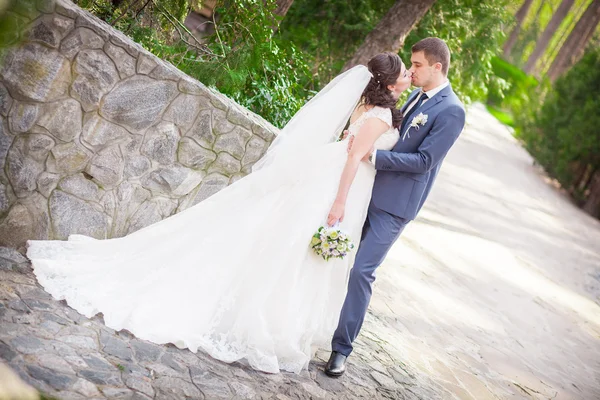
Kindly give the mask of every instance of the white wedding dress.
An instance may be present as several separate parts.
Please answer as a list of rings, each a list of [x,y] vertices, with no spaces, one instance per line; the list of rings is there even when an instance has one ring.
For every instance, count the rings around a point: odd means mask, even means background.
[[[272,373],[284,370],[297,373],[306,368],[316,346],[327,347],[337,323],[347,288],[347,279],[354,257],[325,261],[308,248],[311,237],[319,226],[323,225],[335,197],[347,154],[345,141],[327,144],[267,166],[245,177],[200,203],[180,213],[121,238],[98,240],[79,235],[71,235],[68,241],[29,241],[27,255],[42,286],[57,299],[65,299],[69,305],[88,317],[102,312],[107,326],[117,330],[126,329],[140,338],[157,343],[170,343],[196,351],[201,348],[215,358],[228,362],[246,360],[253,368]],[[358,245],[370,198],[376,171],[372,165],[362,162],[348,196],[344,220],[340,225]],[[391,126],[390,109],[375,107],[361,115],[348,129],[355,135],[367,118],[379,118]],[[375,148],[390,150],[398,140],[398,131],[391,128],[376,141]]]

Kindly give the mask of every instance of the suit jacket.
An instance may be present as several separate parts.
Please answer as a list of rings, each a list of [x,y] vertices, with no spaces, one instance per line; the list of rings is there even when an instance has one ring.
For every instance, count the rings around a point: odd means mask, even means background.
[[[375,165],[377,172],[373,189],[372,201],[375,206],[391,214],[410,220],[414,219],[428,196],[445,156],[464,128],[465,122],[465,108],[453,91],[450,85],[443,89],[416,109],[405,123],[406,127],[400,132],[400,139],[392,150],[388,151],[377,150]],[[427,122],[423,125],[419,125],[419,129],[410,126],[411,120],[421,113],[427,116]],[[403,107],[402,112],[417,97],[420,88],[411,93],[407,102]]]

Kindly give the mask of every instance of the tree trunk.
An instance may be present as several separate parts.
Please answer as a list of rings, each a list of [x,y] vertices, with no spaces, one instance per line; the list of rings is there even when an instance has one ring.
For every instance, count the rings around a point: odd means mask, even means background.
[[[288,11],[292,4],[293,4],[294,0],[277,0],[276,3],[277,3],[277,7],[275,11],[274,12],[275,14],[281,17],[285,17]]]
[[[593,0],[590,4],[561,48],[548,71],[548,76],[553,82],[561,75],[573,66],[582,56],[587,44],[592,37],[596,28],[600,22],[600,0]]]
[[[523,56],[525,50],[528,46],[528,44],[531,40],[531,32],[534,32],[537,36],[538,29],[540,25],[539,23],[541,15],[547,0],[541,0],[537,9],[534,17],[532,21],[528,24],[526,32],[524,32],[524,37],[521,41],[517,41],[517,45],[514,46],[518,49],[513,48],[511,55],[512,59],[510,61],[515,64],[520,68],[522,68],[524,63]],[[519,50],[517,54],[515,54],[515,50]]]
[[[570,23],[562,30],[560,38],[554,44],[553,48],[548,52],[547,51],[548,56],[544,58],[544,63],[543,67],[538,70],[540,74],[546,74],[553,60],[556,56],[567,36],[573,29],[579,17],[583,14],[586,4],[582,3],[573,14],[574,17]]]
[[[343,71],[347,70],[356,65],[362,64],[366,65],[373,56],[386,51],[397,53],[403,45],[405,40],[409,33],[436,1],[437,0],[397,0],[380,22],[368,35],[363,43],[358,49],[352,58],[344,66]]]
[[[589,214],[595,217],[600,217],[600,170],[596,170],[594,174],[592,181],[591,179],[590,191],[589,195],[582,209]]]
[[[586,172],[591,165],[577,161],[573,163],[574,177],[568,189],[567,190],[570,195],[574,195],[575,192],[580,185],[585,176]]]
[[[516,22],[515,26],[511,32],[503,47],[503,51],[505,59],[510,60],[512,50],[517,41],[520,32],[522,27],[523,22],[534,0],[525,0],[515,15]]]
[[[555,33],[562,22],[567,15],[575,1],[573,0],[563,0],[557,10],[553,15],[550,21],[544,30],[540,38],[537,42],[534,50],[529,57],[524,69],[527,74],[531,74],[534,70],[536,64],[539,59],[544,53],[546,51],[547,47]]]
[[[578,185],[578,190],[582,192],[586,191],[585,190],[589,185],[594,173],[594,169],[592,165],[591,164],[587,164],[585,171],[585,173],[580,181]]]
[[[278,0],[276,1],[277,5],[276,9],[274,11],[274,15],[279,17],[279,20],[275,23],[272,25],[273,35],[278,31],[279,24],[280,24],[282,19],[284,18],[288,11],[294,1],[295,0]]]

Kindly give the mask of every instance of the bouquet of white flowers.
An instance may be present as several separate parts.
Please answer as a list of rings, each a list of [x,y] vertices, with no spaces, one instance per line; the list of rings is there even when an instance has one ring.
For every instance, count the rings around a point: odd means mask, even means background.
[[[310,245],[317,255],[321,256],[327,261],[331,258],[338,258],[342,259],[355,247],[348,235],[342,231],[334,227],[327,227],[321,226],[313,236]]]

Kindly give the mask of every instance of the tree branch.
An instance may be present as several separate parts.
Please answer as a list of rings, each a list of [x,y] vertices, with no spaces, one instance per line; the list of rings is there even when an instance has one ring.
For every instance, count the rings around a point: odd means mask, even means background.
[[[127,7],[120,16],[113,21],[111,22],[111,26],[115,26],[117,22],[118,22],[128,14],[134,6],[138,4],[141,0],[135,0],[133,3],[128,6]],[[136,13],[136,17],[137,19],[137,15]],[[145,6],[142,8],[143,9]]]

